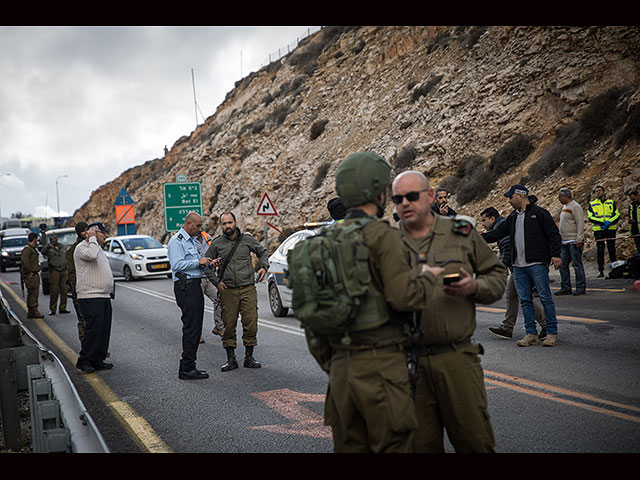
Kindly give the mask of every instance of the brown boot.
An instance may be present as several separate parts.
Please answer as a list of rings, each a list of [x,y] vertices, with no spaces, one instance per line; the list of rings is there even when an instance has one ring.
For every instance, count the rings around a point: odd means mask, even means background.
[[[44,318],[44,314],[43,316],[39,311],[37,307],[29,307],[28,310],[27,318]]]

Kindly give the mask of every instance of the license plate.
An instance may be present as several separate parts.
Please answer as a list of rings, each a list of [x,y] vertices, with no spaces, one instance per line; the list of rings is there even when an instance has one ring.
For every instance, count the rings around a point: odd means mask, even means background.
[[[163,269],[167,269],[168,267],[169,266],[165,263],[161,264],[157,264],[151,265],[151,268],[154,270]]]

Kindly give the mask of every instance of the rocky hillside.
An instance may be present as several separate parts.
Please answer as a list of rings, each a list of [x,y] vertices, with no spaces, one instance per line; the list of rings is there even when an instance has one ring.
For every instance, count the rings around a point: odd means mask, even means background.
[[[593,186],[601,183],[623,212],[622,230],[627,228],[628,189],[640,184],[640,27],[491,27],[402,26],[396,27],[327,27],[309,37],[284,58],[239,81],[214,114],[190,134],[179,139],[164,157],[132,168],[92,193],[89,201],[74,213],[74,221],[100,219],[115,229],[114,199],[124,186],[136,203],[137,231],[165,241],[162,184],[175,181],[179,173],[202,183],[204,211],[214,229],[221,213],[229,209],[236,214],[241,228],[263,239],[263,218],[255,214],[262,196],[267,191],[279,214],[269,222],[286,234],[305,222],[327,219],[326,202],[334,196],[334,172],[340,160],[356,150],[373,150],[388,159],[397,172],[410,168],[425,172],[434,186],[447,185],[453,193],[451,203],[458,212],[476,217],[483,208],[492,205],[505,214],[510,209],[503,194],[510,184],[524,181],[556,218],[561,208],[555,194],[562,185],[574,190],[576,198],[585,208]],[[629,253],[632,241],[618,241],[620,254]],[[269,229],[270,251],[281,235]],[[593,256],[592,234],[588,234],[587,257]]]

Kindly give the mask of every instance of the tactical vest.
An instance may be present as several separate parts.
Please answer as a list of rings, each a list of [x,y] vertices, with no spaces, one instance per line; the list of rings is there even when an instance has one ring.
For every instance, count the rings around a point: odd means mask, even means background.
[[[390,318],[386,302],[383,295],[372,285],[369,267],[369,250],[364,241],[362,231],[367,224],[375,220],[367,215],[348,224],[331,225],[322,229],[319,234],[305,239],[288,252],[288,282],[292,290],[292,305],[301,324],[310,331],[331,336],[338,334],[342,336],[341,344],[347,345],[351,343],[349,333],[374,329],[388,322]]]
[[[609,199],[603,202],[599,199],[596,199],[590,202],[590,207],[587,212],[589,220],[596,220],[600,222],[608,221],[612,222],[608,229],[609,230],[616,230],[616,223],[620,215],[620,214],[613,200]],[[593,223],[593,231],[599,231],[606,230],[601,223]]]

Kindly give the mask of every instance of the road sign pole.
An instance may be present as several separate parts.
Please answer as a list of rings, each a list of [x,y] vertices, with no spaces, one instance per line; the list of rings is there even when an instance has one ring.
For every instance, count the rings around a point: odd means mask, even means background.
[[[264,234],[265,248],[267,251],[268,253],[268,227],[267,220],[265,217],[264,222]]]

